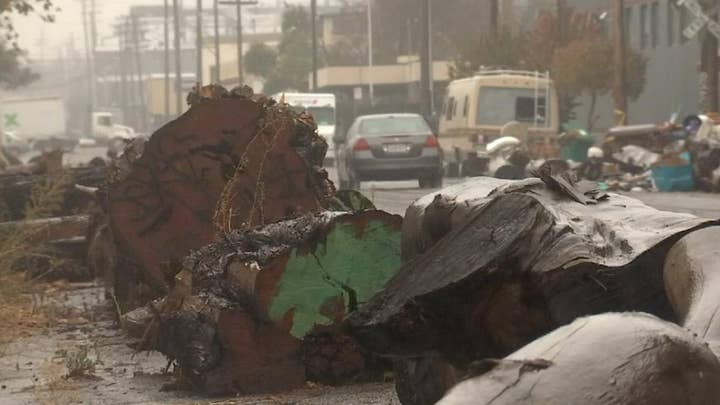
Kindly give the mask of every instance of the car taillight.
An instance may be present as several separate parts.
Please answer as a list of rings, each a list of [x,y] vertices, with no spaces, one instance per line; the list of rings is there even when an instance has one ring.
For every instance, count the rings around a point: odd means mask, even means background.
[[[428,135],[425,142],[424,147],[429,148],[437,148],[439,147],[439,143],[437,139],[434,135]]]
[[[354,145],[353,150],[356,151],[366,151],[370,150],[370,146],[366,139],[362,138],[359,138]]]

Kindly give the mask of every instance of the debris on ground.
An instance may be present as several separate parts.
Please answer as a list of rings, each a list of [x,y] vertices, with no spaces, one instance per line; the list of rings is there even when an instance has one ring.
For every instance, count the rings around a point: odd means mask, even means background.
[[[429,378],[443,378],[450,374],[464,375],[473,361],[485,358],[502,358],[543,335],[582,316],[612,311],[642,311],[670,321],[675,319],[674,311],[666,295],[662,269],[667,252],[677,240],[689,233],[719,223],[688,215],[657,211],[630,197],[602,193],[571,182],[551,168],[540,169],[544,178],[513,181],[476,179],[418,200],[408,209],[403,227],[403,267],[383,290],[350,316],[348,323],[354,337],[369,350],[387,355],[403,357],[416,368],[427,353],[439,353],[430,365],[439,372],[422,371]],[[398,392],[416,392],[422,395],[404,403],[422,404],[433,403],[442,397],[444,390],[429,392],[423,387],[440,385],[406,372],[406,380],[398,379]]]

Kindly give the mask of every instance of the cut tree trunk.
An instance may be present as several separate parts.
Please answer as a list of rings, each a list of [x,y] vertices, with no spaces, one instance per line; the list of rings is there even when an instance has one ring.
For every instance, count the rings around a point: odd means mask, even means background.
[[[115,294],[123,309],[133,308],[167,292],[183,258],[191,251],[210,243],[219,232],[248,227],[321,210],[335,190],[321,167],[328,144],[318,135],[311,117],[298,114],[263,97],[253,97],[248,88],[230,92],[216,86],[209,86],[191,95],[192,105],[189,111],[160,129],[150,137],[139,156],[111,180],[107,201],[110,227],[117,252],[114,278]]]
[[[502,360],[478,362],[472,366],[475,377],[459,384],[438,405],[515,405],[531,403],[544,404],[628,405],[641,404],[672,405],[676,404],[699,405],[720,403],[720,363],[703,341],[681,327],[646,314],[631,313],[627,314],[604,314],[579,319],[533,342]]]
[[[194,383],[195,388],[212,394],[235,393],[263,393],[300,387],[307,380],[335,384],[370,377],[374,371],[374,359],[355,342],[341,327],[344,318],[383,287],[400,267],[399,241],[402,218],[378,211],[368,211],[353,214],[326,212],[271,224],[248,231],[237,230],[223,236],[216,242],[192,254],[185,262],[185,268],[174,288],[166,297],[146,309],[138,309],[125,317],[136,332],[145,328],[145,347],[159,350],[178,362],[184,376]]]
[[[603,195],[594,190],[572,189],[566,178],[542,172],[545,180],[504,181],[480,178],[420,199],[408,211],[403,228],[403,267],[381,292],[349,317],[348,326],[358,341],[370,351],[414,359],[432,351],[440,353],[443,360],[464,371],[473,360],[489,357],[501,358],[542,335],[585,315],[614,311],[644,311],[672,321],[675,317],[665,294],[662,269],[666,253],[675,242],[689,232],[718,223],[689,215],[662,212],[646,206],[637,200],[619,195]]]

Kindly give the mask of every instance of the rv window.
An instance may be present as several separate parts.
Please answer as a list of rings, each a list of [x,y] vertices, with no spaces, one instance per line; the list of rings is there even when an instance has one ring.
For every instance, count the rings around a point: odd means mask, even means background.
[[[468,113],[469,103],[469,96],[466,95],[464,99],[463,110],[463,117],[467,117]]]
[[[452,119],[455,101],[454,97],[450,97],[447,102],[446,108],[445,119],[446,120],[448,121]]]
[[[502,126],[511,121],[515,121],[543,126],[549,126],[547,118],[550,113],[544,89],[540,89],[537,95],[537,106],[535,105],[536,95],[535,89],[529,88],[515,88],[485,87],[480,90],[477,113],[477,125],[496,126]]]

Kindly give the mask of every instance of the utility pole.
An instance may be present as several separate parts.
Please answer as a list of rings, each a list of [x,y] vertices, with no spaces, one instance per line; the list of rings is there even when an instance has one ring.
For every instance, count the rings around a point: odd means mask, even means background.
[[[711,112],[717,112],[720,110],[718,96],[718,74],[720,73],[718,67],[718,39],[710,30],[705,30],[701,38],[701,73],[704,77],[706,86],[705,91],[705,99],[702,106],[706,113]],[[714,7],[719,3],[715,0],[707,0],[704,5],[706,10],[714,10]],[[708,16],[711,21],[717,21],[717,12],[714,11]]]
[[[220,44],[219,21],[219,11],[218,0],[214,0],[213,7],[214,29],[214,37],[215,59],[215,71],[213,79],[212,77],[212,82],[219,83],[221,75],[220,74]]]
[[[430,0],[421,0],[421,11],[422,17],[420,25],[422,31],[421,60],[421,88],[423,101],[421,110],[424,116],[429,119],[433,113],[433,82],[431,64],[432,66],[431,41],[431,23]]]
[[[196,81],[199,87],[201,87],[203,83],[203,39],[202,22],[203,18],[202,13],[202,0],[197,0],[196,32],[196,48],[197,56],[196,77]]]
[[[140,111],[139,111],[141,127],[144,131],[147,127],[147,110],[145,100],[145,84],[143,78],[142,60],[138,17],[135,13],[132,17],[132,40],[134,45],[137,76],[138,80],[137,83],[137,87],[139,99]]]
[[[368,62],[369,72],[368,76],[369,84],[369,96],[370,106],[374,108],[374,103],[375,99],[374,94],[374,79],[373,75],[374,59],[373,29],[372,8],[372,0],[367,0],[367,11],[368,29],[367,27],[368,35]]]
[[[619,123],[622,125],[627,123],[628,113],[628,104],[625,91],[626,81],[626,50],[624,12],[625,14],[624,0],[614,0],[614,12],[615,16],[614,21],[614,82],[613,89],[614,105],[615,111],[621,119]]]
[[[566,26],[565,28],[566,18],[565,19],[567,7],[566,7],[565,0],[556,0],[556,21],[557,19],[556,28],[556,39],[558,46],[562,46],[565,44],[567,35],[566,34]]]
[[[243,76],[244,69],[243,58],[243,40],[242,17],[242,6],[251,5],[257,5],[258,1],[220,1],[220,4],[227,5],[236,5],[236,13],[237,25],[236,23],[237,58],[238,80],[239,84],[243,84],[244,79]]]
[[[87,116],[85,122],[85,130],[86,134],[90,134],[92,126],[91,123],[92,112],[94,108],[93,102],[94,96],[94,77],[92,65],[91,44],[88,23],[88,19],[87,0],[81,0],[82,16],[84,40],[86,55],[86,65],[88,85],[87,104]]]
[[[170,56],[169,33],[169,7],[168,0],[164,0],[164,107],[165,121],[169,121],[170,117]]]
[[[182,10],[180,10],[181,6],[178,0],[173,0],[174,24],[175,71],[176,71],[175,83],[176,107],[176,115],[180,115],[182,112],[182,73],[181,58],[180,17]]]
[[[490,0],[490,23],[491,35],[495,37],[499,36],[500,27],[499,20],[499,0]]]
[[[318,54],[317,31],[317,0],[311,0],[311,24],[312,46],[312,78],[311,89],[313,90],[317,89],[318,75],[317,73],[318,69]]]
[[[244,79],[243,75],[244,71],[243,58],[243,40],[242,17],[242,2],[238,1],[236,5],[236,16],[237,22],[236,26],[237,30],[236,36],[237,46],[237,65],[238,85],[242,85],[244,83]]]
[[[126,51],[125,22],[119,24],[117,29],[119,54],[119,63],[121,78],[121,87],[120,91],[121,107],[123,118],[123,122],[127,122],[126,118],[128,115],[128,108],[129,96],[127,90],[127,69],[126,62],[127,58]]]
[[[97,87],[97,75],[96,66],[97,35],[96,12],[96,4],[95,0],[91,0],[90,7],[90,13],[89,17],[90,21],[91,39],[91,64],[92,84],[93,105],[96,105],[98,102]]]

